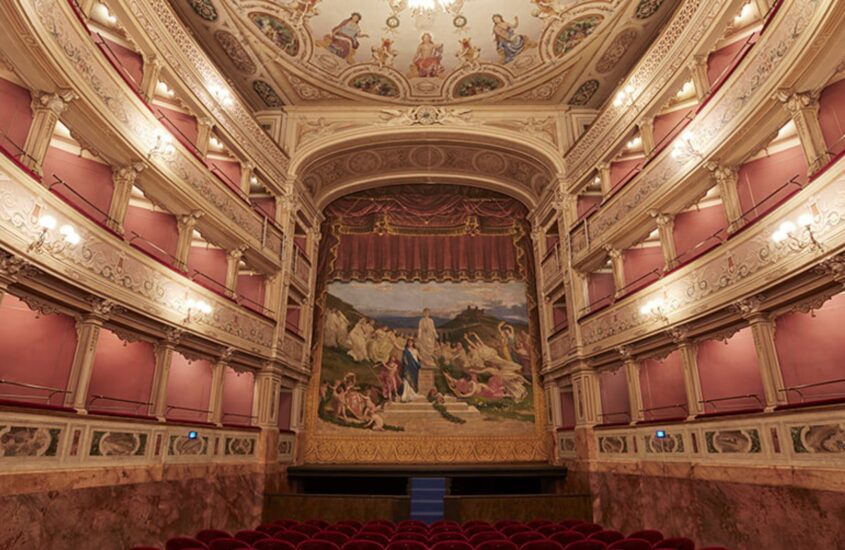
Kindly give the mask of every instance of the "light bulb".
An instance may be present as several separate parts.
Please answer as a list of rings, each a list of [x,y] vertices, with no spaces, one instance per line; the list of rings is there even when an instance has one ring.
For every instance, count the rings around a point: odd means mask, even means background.
[[[681,135],[682,139],[687,142],[691,142],[693,138],[693,134],[689,130],[685,130]]]
[[[196,300],[190,298],[186,300],[186,306],[190,309],[194,309],[197,305],[197,304]]]
[[[76,245],[80,243],[81,242],[81,238],[77,233],[74,232],[64,235],[64,239],[68,244],[72,245]]]
[[[625,93],[630,96],[632,96],[634,92],[634,88],[633,86],[629,84],[624,89]]]
[[[775,231],[772,235],[772,240],[776,243],[780,243],[787,239],[788,236],[787,233],[781,230],[777,230],[779,231]]]
[[[814,221],[813,215],[809,213],[804,213],[799,216],[798,221],[798,225],[802,227],[806,227],[812,225]]]
[[[796,224],[790,221],[785,221],[780,225],[779,230],[787,234],[791,233],[796,230]]]
[[[57,222],[56,218],[50,215],[43,215],[38,219],[38,224],[43,228],[47,230],[53,230],[57,226]]]
[[[64,225],[59,228],[59,233],[62,235],[67,236],[75,233],[74,229],[71,225],[67,224]]]

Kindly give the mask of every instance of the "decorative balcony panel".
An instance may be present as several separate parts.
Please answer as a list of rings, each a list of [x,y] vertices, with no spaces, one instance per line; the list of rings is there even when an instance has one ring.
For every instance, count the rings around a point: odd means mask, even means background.
[[[558,284],[562,281],[563,275],[563,268],[561,260],[561,248],[556,246],[543,260],[541,264],[544,287],[544,292],[549,292]]]
[[[567,430],[565,431],[557,431],[555,434],[555,438],[557,442],[557,454],[559,458],[563,458],[576,459],[576,438],[574,430]]]
[[[219,218],[227,221],[233,234],[248,234],[251,245],[258,250],[265,249],[278,259],[281,249],[282,238],[275,227],[266,228],[262,219],[247,202],[237,198],[230,192],[188,150],[175,147],[171,155],[162,148],[161,134],[165,131],[153,114],[135,95],[101,54],[72,13],[67,3],[48,0],[30,0],[37,23],[32,24],[43,43],[58,60],[57,65],[64,69],[66,76],[100,113],[108,114],[103,120],[104,125],[110,125],[134,147],[139,158],[143,158],[171,181],[180,183],[179,189],[189,189],[193,200],[207,210],[220,212]]]
[[[302,288],[306,290],[309,289],[311,277],[311,265],[305,257],[299,250],[295,250],[293,268],[293,274]]]
[[[278,445],[278,461],[281,463],[288,464],[293,462],[295,457],[296,436],[295,432],[281,431],[279,436]]]
[[[566,358],[572,350],[573,346],[572,338],[569,331],[564,331],[551,337],[549,344],[550,356],[549,360],[551,364],[557,364]]]
[[[266,356],[271,353],[274,325],[264,318],[204,288],[131,247],[84,216],[67,208],[66,204],[17,168],[4,157],[0,159],[0,240],[39,267],[86,288],[94,293],[126,305],[128,309],[140,309],[146,314],[169,324],[178,325],[232,346]],[[57,227],[70,223],[81,238],[79,245],[68,246],[57,231],[47,232],[41,247],[35,247],[42,232],[37,220],[41,214],[48,214],[57,219]],[[188,322],[187,299],[202,300],[212,306],[212,313],[195,316]]]
[[[305,342],[301,337],[288,331],[285,331],[281,344],[282,355],[294,366],[300,366],[304,358],[305,352]]]
[[[656,208],[661,198],[682,184],[742,126],[759,109],[765,108],[777,87],[781,85],[783,75],[818,34],[813,20],[825,4],[816,0],[797,0],[783,5],[779,14],[779,23],[769,28],[756,45],[748,61],[731,78],[731,85],[722,88],[720,94],[690,123],[685,132],[689,134],[692,144],[681,155],[673,155],[668,148],[587,220],[589,239],[572,238],[572,247],[575,263],[580,262],[589,252],[597,250],[612,237],[611,233],[628,231],[629,227],[625,222]]]

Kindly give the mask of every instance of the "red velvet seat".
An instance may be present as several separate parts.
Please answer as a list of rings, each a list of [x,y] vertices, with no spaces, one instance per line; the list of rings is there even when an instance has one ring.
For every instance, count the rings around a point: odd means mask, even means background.
[[[475,547],[476,550],[518,550],[517,546],[511,542],[506,540],[491,540],[483,542]]]
[[[509,537],[514,534],[521,532],[527,532],[533,530],[526,525],[517,524],[515,525],[511,525],[505,526],[499,529],[501,533]]]
[[[338,532],[334,531],[325,530],[318,533],[312,537],[312,540],[325,540],[330,541],[334,543],[340,547],[348,541],[350,537],[343,533]]]
[[[381,533],[377,533],[365,531],[361,531],[355,535],[354,540],[367,540],[377,542],[383,546],[387,546],[390,541],[389,537]]]
[[[434,528],[437,527],[445,526],[460,527],[459,523],[453,520],[438,520],[440,521],[433,522],[430,527]]]
[[[465,530],[469,528],[480,527],[478,526],[485,527],[492,527],[488,522],[481,520],[470,520],[462,523],[462,528]]]
[[[423,526],[409,524],[405,525],[400,524],[396,529],[395,533],[420,533],[428,536],[429,530],[427,527]]]
[[[582,540],[585,538],[583,534],[574,531],[568,530],[552,534],[549,538],[565,547],[573,542]]]
[[[281,520],[275,520],[270,522],[270,525],[277,525],[281,527],[288,528],[288,529],[293,526],[298,524],[299,522],[292,520],[279,519]]]
[[[383,550],[385,546],[374,541],[353,539],[343,545],[342,550]]]
[[[271,524],[263,524],[256,527],[255,530],[261,532],[265,533],[271,536],[276,532],[280,530],[279,526]]]
[[[208,546],[210,550],[234,550],[251,548],[250,544],[240,540],[232,538],[226,539],[217,539],[211,542]]]
[[[320,529],[324,529],[330,525],[327,521],[316,519],[309,519],[311,520],[306,520],[304,523],[308,525],[313,525],[319,527]]]
[[[645,540],[649,542],[653,545],[663,540],[664,538],[663,534],[659,531],[651,529],[647,529],[634,532],[628,535],[627,539],[641,539]]]
[[[224,538],[232,538],[232,535],[226,531],[214,529],[205,529],[198,532],[195,536],[196,539],[201,541],[207,544],[214,540]]]
[[[625,535],[619,531],[611,530],[603,530],[591,534],[588,536],[588,540],[598,540],[603,542],[607,544],[611,544],[617,541],[625,539]]]
[[[402,541],[395,541],[391,542],[387,545],[385,550],[428,550],[429,546],[426,544],[418,541],[404,540]]]
[[[497,531],[487,531],[485,532],[477,533],[470,538],[469,542],[477,547],[480,544],[487,541],[500,540],[507,540],[507,537],[501,533]]]
[[[349,525],[341,524],[335,524],[335,525],[328,526],[326,530],[331,531],[342,533],[346,535],[351,538],[353,536],[360,530]]]
[[[580,541],[576,541],[571,543],[565,547],[565,550],[607,550],[607,545],[601,541],[591,540],[582,540]]]
[[[295,550],[295,546],[289,542],[273,538],[269,538],[257,542],[253,544],[253,548],[257,550]]]
[[[423,533],[419,532],[398,532],[391,538],[391,542],[396,541],[406,541],[408,540],[420,542],[424,544],[428,545],[430,541],[427,535]]]
[[[578,525],[574,526],[571,530],[584,534],[586,536],[603,530],[603,528],[599,525],[591,523],[585,523]]]
[[[447,531],[449,532],[435,532],[430,535],[429,539],[431,543],[435,543],[445,541],[461,541],[466,542],[467,538],[460,532]]]
[[[568,529],[558,524],[548,524],[550,525],[545,525],[537,528],[536,531],[548,537],[549,536],[554,533],[566,530]]]
[[[209,547],[201,541],[190,537],[175,537],[168,540],[165,545],[165,550],[183,550],[206,549]]]
[[[395,530],[396,526],[393,522],[385,520],[371,520],[366,522],[363,527],[374,526],[372,525],[377,525],[388,528],[392,531]]]
[[[615,550],[651,550],[652,544],[644,539],[627,538],[613,543],[608,548]]]
[[[487,532],[498,532],[495,528],[489,525],[476,525],[478,524],[470,526],[464,526],[463,531],[466,536],[471,537],[478,533]]]
[[[243,530],[236,533],[233,538],[246,542],[251,545],[256,542],[264,539],[271,538],[267,533],[262,532],[254,530]]]
[[[274,538],[288,542],[296,546],[300,543],[310,538],[310,536],[304,533],[297,531],[285,530],[281,530],[283,531],[278,531],[274,534]]]
[[[318,527],[313,525],[303,524],[298,524],[290,527],[289,530],[303,533],[311,537],[322,530]]]
[[[297,546],[297,550],[340,550],[340,547],[331,541],[310,539],[302,542]]]
[[[549,525],[553,523],[552,521],[548,520],[537,519],[537,520],[530,521],[527,525],[531,528],[536,530],[538,528],[542,526]]]
[[[656,549],[659,548],[678,550],[695,550],[695,545],[692,540],[684,537],[677,537],[673,538],[665,539],[652,546]]]
[[[541,540],[536,540],[527,542],[520,546],[520,550],[563,550],[563,546],[557,542],[549,539],[543,539]]]
[[[472,545],[465,541],[441,541],[433,544],[430,548],[432,550],[474,550]]]
[[[396,530],[393,527],[381,524],[374,524],[368,523],[362,527],[361,532],[379,533],[388,537],[392,536]]]
[[[343,525],[351,527],[360,530],[363,525],[362,523],[356,520],[342,520],[337,522],[337,525]]]
[[[500,530],[505,527],[513,525],[517,525],[521,523],[511,520],[500,520],[502,521],[497,521],[494,525],[494,527],[498,530]]]
[[[398,523],[397,528],[410,527],[419,527],[426,530],[428,529],[428,525],[423,522],[419,520],[404,520]]]
[[[509,537],[510,542],[514,543],[516,546],[520,547],[524,544],[531,541],[542,540],[546,538],[545,536],[539,533],[532,531],[524,532],[517,533]]]
[[[573,527],[587,523],[585,521],[578,519],[570,519],[559,522],[559,524],[567,529],[572,529]]]

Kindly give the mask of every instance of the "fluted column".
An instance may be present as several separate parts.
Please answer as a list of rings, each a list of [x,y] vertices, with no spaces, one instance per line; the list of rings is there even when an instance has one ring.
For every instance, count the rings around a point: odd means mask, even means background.
[[[585,365],[579,370],[572,374],[573,394],[575,403],[576,421],[576,426],[583,427],[590,427],[599,424],[602,411],[600,388],[598,375],[594,371]]]
[[[732,233],[741,228],[744,224],[742,209],[738,193],[738,170],[734,167],[723,166],[711,161],[707,166],[718,186],[728,222],[728,232]]]
[[[180,339],[183,333],[178,329],[170,329],[166,334],[165,338],[158,342],[155,347],[155,368],[151,392],[151,399],[150,414],[162,422],[166,421],[167,411],[167,389],[173,354]]]
[[[199,211],[195,211],[189,214],[177,216],[178,238],[176,252],[177,267],[184,271],[188,271],[188,259],[193,239],[193,232],[199,219],[202,217],[203,213]]]
[[[227,268],[225,285],[227,295],[234,298],[237,294],[237,286],[240,263],[245,251],[248,247],[244,246],[239,246],[227,252]]]
[[[688,419],[692,419],[705,412],[703,404],[703,396],[697,362],[697,345],[687,337],[686,331],[682,328],[671,329],[670,334],[678,347],[683,371],[688,413]]]
[[[694,56],[688,67],[690,71],[692,79],[695,89],[697,98],[700,100],[704,99],[710,91],[710,84],[708,74],[707,65],[709,56],[704,54],[700,54]]]
[[[809,167],[809,173],[813,174],[830,162],[832,157],[827,148],[819,121],[819,92],[804,92],[794,93],[788,90],[782,90],[778,92],[778,97],[794,121],[802,148]]]
[[[639,133],[642,143],[643,151],[646,156],[650,155],[654,150],[656,146],[654,135],[654,118],[650,118],[644,120],[639,123]]]
[[[616,249],[609,245],[605,245],[605,249],[610,257],[615,289],[614,297],[617,298],[623,295],[625,291],[626,282],[625,277],[623,255],[622,251]]]
[[[655,212],[650,213],[657,223],[659,237],[665,265],[665,270],[669,270],[675,267],[677,254],[676,251],[674,237],[674,215]]]
[[[298,432],[304,428],[304,418],[307,390],[307,386],[302,383],[297,383],[294,387],[292,392],[291,413],[290,429],[293,431]]]
[[[604,162],[597,165],[596,167],[600,181],[600,186],[602,195],[605,196],[609,194],[612,186],[611,181],[611,167],[610,163]]]
[[[143,71],[142,80],[140,84],[140,92],[146,101],[152,101],[155,95],[156,88],[160,78],[161,71],[163,64],[157,55],[152,55],[144,56],[143,63]]]
[[[207,156],[211,136],[213,128],[213,123],[210,119],[203,117],[197,118],[197,132],[196,147],[201,157]]]
[[[769,314],[761,309],[764,300],[758,296],[752,296],[737,302],[736,307],[751,328],[766,402],[765,410],[770,411],[781,405],[788,404],[788,396],[784,390],[784,382],[775,344],[775,321]]]
[[[243,193],[247,196],[249,196],[251,189],[251,181],[254,173],[255,167],[252,162],[241,162],[241,172],[240,170],[241,175],[240,186]]]
[[[42,166],[59,119],[66,109],[71,101],[76,98],[76,94],[69,90],[60,90],[54,93],[36,91],[32,92],[32,99],[31,106],[33,119],[26,140],[23,146],[25,155],[21,160],[23,164],[36,173],[42,175]]]
[[[560,390],[556,381],[546,381],[544,387],[546,394],[546,401],[549,412],[550,428],[552,431],[563,424],[561,404],[559,394]]]
[[[225,380],[225,371],[228,366],[234,350],[233,348],[225,348],[212,365],[212,381],[210,393],[208,421],[218,426],[222,426],[223,404],[223,395]]]
[[[644,420],[642,393],[640,379],[640,364],[634,358],[629,349],[623,347],[618,350],[622,358],[625,371],[630,413],[631,425]]]
[[[114,303],[108,300],[95,299],[91,302],[92,308],[90,312],[78,318],[76,323],[77,341],[68,381],[65,402],[65,406],[72,407],[81,413],[86,413],[88,393],[94,365],[98,340],[101,328],[115,307]]]
[[[255,397],[253,401],[253,415],[256,419],[257,425],[263,428],[272,428],[274,429],[278,427],[278,414],[279,394],[281,386],[281,375],[279,369],[272,364],[268,364],[256,375],[255,388]]]
[[[110,228],[121,235],[125,233],[124,223],[131,195],[132,189],[138,176],[145,167],[143,163],[137,163],[132,165],[117,168],[113,168],[112,177],[114,188],[108,214],[109,218],[107,223]]]

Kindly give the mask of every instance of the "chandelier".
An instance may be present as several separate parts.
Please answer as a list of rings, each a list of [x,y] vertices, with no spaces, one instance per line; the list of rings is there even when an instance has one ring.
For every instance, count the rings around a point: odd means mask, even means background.
[[[455,0],[408,0],[408,6],[410,9],[411,13],[414,17],[425,16],[433,16],[435,12],[439,10],[445,12],[449,13],[455,2]]]

